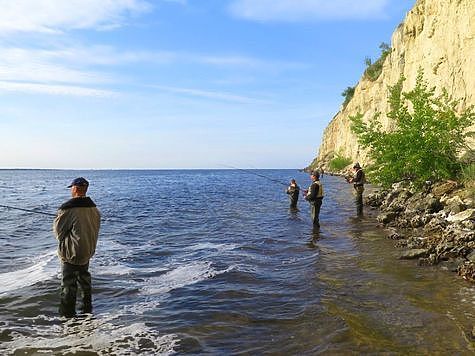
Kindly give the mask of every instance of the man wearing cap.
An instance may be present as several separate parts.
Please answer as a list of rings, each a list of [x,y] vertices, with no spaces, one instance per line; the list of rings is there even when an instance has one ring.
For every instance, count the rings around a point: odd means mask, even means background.
[[[75,309],[76,303],[77,286],[78,282],[82,291],[82,313],[92,313],[91,280],[91,276],[88,270],[89,266],[89,261],[95,252],[100,226],[100,213],[95,204],[86,194],[89,184],[85,178],[80,177],[73,180],[69,186],[72,198],[60,206],[53,225],[54,234],[59,242],[58,249],[58,255],[62,263],[61,301],[59,309],[60,315],[67,317],[72,317],[76,314]]]
[[[320,210],[322,204],[323,196],[323,186],[319,178],[319,172],[315,171],[312,172],[310,177],[312,181],[312,183],[309,188],[309,189],[304,191],[305,199],[310,203],[311,209],[311,217],[313,224],[314,228],[320,228],[319,220],[319,216]]]
[[[352,183],[356,193],[356,201],[357,215],[362,215],[363,213],[363,196],[365,179],[365,175],[359,163],[357,161],[353,167],[354,173],[354,177],[348,180],[349,183]]]

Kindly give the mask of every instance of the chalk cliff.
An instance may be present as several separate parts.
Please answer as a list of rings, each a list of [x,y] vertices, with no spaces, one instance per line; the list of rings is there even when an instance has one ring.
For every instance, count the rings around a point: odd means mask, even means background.
[[[367,155],[358,144],[356,137],[351,131],[349,117],[359,112],[363,114],[366,121],[377,112],[383,113],[380,117],[384,128],[391,126],[384,113],[388,111],[388,86],[394,85],[403,74],[406,79],[403,90],[408,91],[414,87],[419,67],[423,69],[425,79],[439,90],[444,87],[453,98],[461,100],[461,109],[470,105],[475,105],[475,0],[417,0],[413,8],[392,35],[391,44],[392,51],[385,59],[381,75],[373,82],[363,75],[355,89],[354,95],[350,102],[335,115],[325,130],[317,158],[312,164],[312,168],[327,163],[335,153],[363,163],[367,162]],[[475,143],[469,143],[475,147]]]

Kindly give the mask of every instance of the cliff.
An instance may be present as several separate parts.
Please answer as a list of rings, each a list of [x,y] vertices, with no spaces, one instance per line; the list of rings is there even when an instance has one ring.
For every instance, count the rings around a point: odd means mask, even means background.
[[[381,75],[373,82],[363,75],[356,87],[352,100],[335,115],[325,130],[317,158],[311,163],[311,169],[320,164],[325,166],[335,153],[363,163],[367,162],[367,155],[359,146],[355,135],[351,132],[349,117],[361,112],[365,120],[370,119],[377,112],[383,113],[380,118],[384,127],[389,128],[391,124],[385,115],[388,110],[387,98],[388,94],[388,87],[394,85],[403,74],[406,79],[403,90],[408,91],[414,87],[419,67],[424,70],[424,79],[440,91],[444,87],[453,98],[461,100],[460,109],[475,104],[475,0],[418,0],[413,8],[392,35],[391,44],[392,52],[385,58]],[[475,148],[475,142],[470,142],[471,146]]]

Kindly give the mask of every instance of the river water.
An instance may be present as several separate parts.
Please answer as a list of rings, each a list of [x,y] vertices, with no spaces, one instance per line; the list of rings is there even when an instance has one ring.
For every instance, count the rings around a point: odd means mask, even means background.
[[[469,335],[475,323],[475,287],[436,267],[417,267],[416,262],[397,260],[399,252],[375,221],[374,212],[366,210],[364,217],[356,218],[351,186],[338,177],[324,176],[325,198],[322,206],[320,231],[312,231],[308,203],[299,200],[299,212],[290,212],[284,184],[294,177],[302,187],[310,185],[308,175],[292,170],[195,170],[145,171],[1,170],[0,175],[0,204],[55,213],[57,207],[69,197],[68,183],[75,177],[84,176],[91,182],[89,194],[101,210],[103,218],[97,253],[91,262],[94,314],[68,320],[58,318],[60,271],[51,227],[53,217],[0,208],[0,354],[31,355],[155,355],[159,354],[208,355],[423,354],[474,354],[475,344]]]

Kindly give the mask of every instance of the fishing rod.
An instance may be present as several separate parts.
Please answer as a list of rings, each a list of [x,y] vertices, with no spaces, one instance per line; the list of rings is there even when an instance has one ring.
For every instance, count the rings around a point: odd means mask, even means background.
[[[27,209],[16,207],[5,205],[0,205],[0,207],[6,208],[9,209],[13,209],[27,212],[39,214],[51,216],[57,216],[56,214],[50,213],[34,210]]]
[[[289,185],[287,184],[282,182],[271,178],[261,174],[255,172],[251,170],[235,167],[228,165],[223,165],[223,166],[241,171],[258,176],[282,185],[287,186]]]

